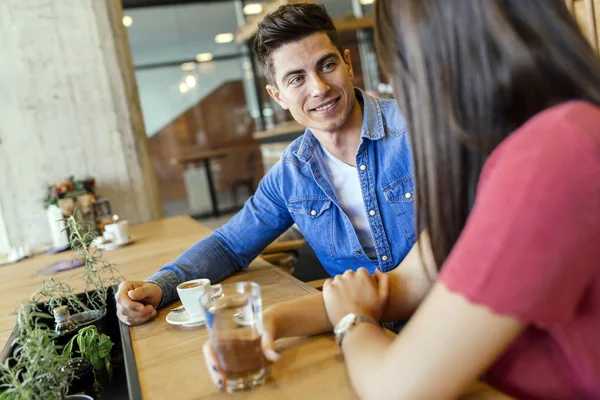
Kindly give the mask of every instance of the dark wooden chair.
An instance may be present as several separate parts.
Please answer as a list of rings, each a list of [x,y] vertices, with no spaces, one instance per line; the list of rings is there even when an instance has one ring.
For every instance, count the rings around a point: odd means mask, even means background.
[[[256,176],[255,176],[257,168],[256,164],[260,159],[260,154],[259,149],[255,149],[250,152],[247,158],[245,167],[245,175],[241,178],[235,179],[230,182],[230,190],[232,197],[234,207],[238,207],[238,189],[241,187],[245,187],[250,195],[254,195],[255,189],[254,183],[256,180]]]

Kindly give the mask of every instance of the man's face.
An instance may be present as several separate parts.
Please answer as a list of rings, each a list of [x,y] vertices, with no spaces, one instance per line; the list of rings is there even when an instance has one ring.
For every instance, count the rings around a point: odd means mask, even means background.
[[[325,33],[315,33],[299,41],[287,44],[274,51],[271,56],[274,73],[275,84],[267,86],[267,92],[285,109],[289,109],[294,119],[302,125],[320,132],[335,132],[343,127],[351,111],[356,99],[352,82],[353,74],[349,50],[345,50],[343,58]]]

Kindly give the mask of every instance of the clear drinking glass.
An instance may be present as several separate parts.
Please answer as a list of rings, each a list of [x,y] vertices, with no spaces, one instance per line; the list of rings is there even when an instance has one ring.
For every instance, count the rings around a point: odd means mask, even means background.
[[[263,383],[265,379],[264,359],[261,344],[261,339],[263,331],[261,289],[259,284],[251,282],[240,282],[222,285],[222,293],[214,297],[212,291],[207,291],[201,298],[212,343],[219,365],[225,376],[224,388],[229,392],[253,387]]]

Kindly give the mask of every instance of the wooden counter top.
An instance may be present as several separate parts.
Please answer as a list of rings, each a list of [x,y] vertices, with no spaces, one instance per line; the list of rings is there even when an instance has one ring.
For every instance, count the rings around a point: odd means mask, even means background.
[[[271,129],[263,131],[257,131],[252,134],[253,138],[260,141],[266,139],[268,139],[280,136],[284,136],[290,134],[296,133],[300,135],[304,132],[306,128],[294,120],[286,122],[283,122],[276,125]]]

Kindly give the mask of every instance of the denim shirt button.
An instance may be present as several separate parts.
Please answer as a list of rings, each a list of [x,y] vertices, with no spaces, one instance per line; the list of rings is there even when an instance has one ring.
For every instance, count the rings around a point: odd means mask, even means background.
[[[413,195],[409,192],[408,191],[405,195],[406,200],[407,199],[410,199],[412,196]]]
[[[383,255],[381,259],[383,260],[381,261],[387,261],[388,260],[388,256]]]
[[[370,210],[369,213],[371,216],[375,216],[376,214],[375,210]]]
[[[359,254],[360,256],[361,252],[360,250],[356,250],[355,252],[358,256]]]
[[[360,165],[360,167],[359,167],[361,171],[363,171],[367,169],[366,165]]]
[[[318,213],[314,210],[312,210],[310,213],[311,216],[314,216]]]

